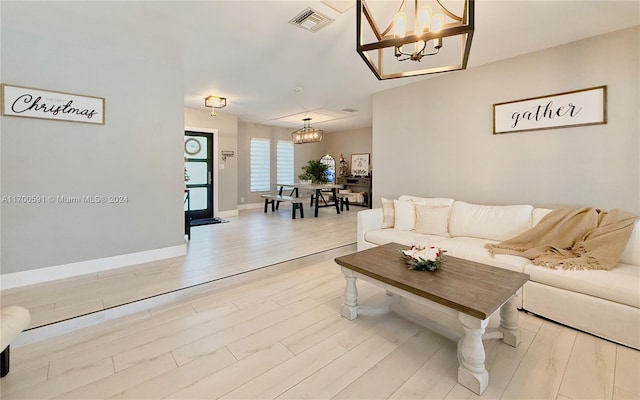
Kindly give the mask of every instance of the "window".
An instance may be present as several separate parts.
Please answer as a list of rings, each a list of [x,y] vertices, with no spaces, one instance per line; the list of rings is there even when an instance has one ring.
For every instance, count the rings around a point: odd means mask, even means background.
[[[292,141],[286,141],[278,140],[277,145],[277,183],[294,183],[294,145]]]
[[[252,138],[250,146],[250,192],[271,191],[270,176],[270,139],[260,139]]]

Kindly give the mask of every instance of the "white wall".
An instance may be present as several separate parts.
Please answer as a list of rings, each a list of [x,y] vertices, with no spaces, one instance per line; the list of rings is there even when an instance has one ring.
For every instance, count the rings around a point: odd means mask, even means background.
[[[525,203],[547,207],[585,205],[604,209],[619,208],[640,215],[640,176],[639,69],[640,27],[629,29],[506,60],[483,66],[432,78],[413,84],[377,93],[373,101],[373,150],[376,160],[373,188],[375,193],[374,204],[380,205],[380,196],[393,198],[401,194],[452,197],[456,199],[487,204],[506,204]],[[492,104],[592,87],[608,85],[608,124],[600,125],[492,135]]]
[[[350,168],[352,154],[357,154],[370,153],[370,158],[371,170],[374,171],[374,161],[372,151],[372,130],[370,126],[366,128],[355,129],[336,132],[332,132],[328,134],[325,133],[325,147],[324,149],[326,153],[332,155],[336,160],[337,164],[342,153]]]
[[[146,59],[138,54],[128,54],[120,49],[83,46],[68,38],[32,36],[2,29],[1,81],[5,83],[106,98],[106,125],[97,125],[13,117],[1,117],[1,192],[3,196],[34,195],[53,196],[120,195],[128,197],[124,204],[1,204],[2,221],[1,267],[4,274],[177,246],[184,246],[183,183],[183,73],[181,65],[170,60]],[[2,20],[10,19],[12,8],[3,6]]]

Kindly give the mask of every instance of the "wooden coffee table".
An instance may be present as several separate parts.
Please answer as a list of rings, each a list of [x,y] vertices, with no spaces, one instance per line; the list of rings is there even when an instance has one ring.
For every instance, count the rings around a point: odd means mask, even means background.
[[[485,353],[482,340],[488,338],[497,338],[514,347],[518,346],[520,339],[517,305],[518,290],[528,281],[529,275],[450,256],[446,256],[442,265],[436,272],[417,271],[409,270],[399,251],[407,246],[392,243],[336,258],[336,263],[340,265],[346,280],[346,286],[340,315],[350,320],[356,319],[360,310],[357,299],[356,279],[360,278],[373,283],[395,294],[412,299],[421,303],[436,303],[444,306],[456,313],[464,331],[464,336],[458,341],[458,382],[478,394],[482,394],[488,385],[488,373],[485,367]],[[501,322],[497,332],[486,332],[489,317],[500,308]]]

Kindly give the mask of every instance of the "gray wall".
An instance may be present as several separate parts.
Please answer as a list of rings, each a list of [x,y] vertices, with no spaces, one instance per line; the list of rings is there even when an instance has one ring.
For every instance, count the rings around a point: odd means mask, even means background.
[[[291,132],[296,129],[284,128],[252,123],[240,123],[238,125],[238,201],[240,205],[244,204],[263,203],[259,193],[250,193],[250,144],[251,138],[266,138],[271,139],[272,148],[271,161],[272,159],[271,178],[275,191],[276,177],[276,146],[277,140],[291,140]],[[308,161],[312,159],[319,159],[326,154],[331,154],[338,162],[341,152],[349,162],[351,153],[370,153],[372,140],[370,127],[362,129],[338,132],[329,132],[325,131],[322,142],[294,145],[295,178],[303,172],[302,167],[306,166]]]
[[[548,207],[585,205],[605,209],[620,208],[640,215],[639,69],[640,27],[621,31],[455,73],[437,77],[373,95],[373,152],[377,161],[373,180],[374,204],[380,205],[380,196],[393,198],[401,194],[451,197],[462,200],[487,204],[506,204],[525,203]],[[608,84],[608,124],[600,125],[492,135],[492,104]]]
[[[2,274],[181,245],[184,245],[183,226],[183,73],[181,65],[170,60],[151,59],[125,53],[121,49],[85,47],[68,38],[31,36],[2,29],[2,52],[0,80],[4,83],[102,97],[106,98],[106,125],[100,125],[11,117],[1,117],[1,192],[2,196],[33,195],[55,196],[126,195],[129,200],[123,204],[1,204],[1,269]],[[11,17],[3,5],[3,20]]]
[[[337,164],[342,153],[350,169],[351,157],[352,154],[357,154],[370,153],[370,167],[373,172],[372,137],[372,131],[371,127],[342,131],[325,134],[326,140],[322,141],[326,143],[324,150],[326,154],[331,154],[336,160]]]
[[[218,181],[216,187],[219,203],[213,207],[223,214],[230,211],[234,213],[237,208],[238,200],[237,196],[238,174],[238,124],[237,117],[238,116],[217,110],[217,116],[213,117],[210,116],[211,109],[205,109],[203,104],[203,109],[185,108],[184,113],[185,126],[190,127],[217,129],[218,138],[218,148],[213,150],[216,154],[218,162],[214,167],[216,169]],[[234,157],[227,157],[226,161],[222,161],[220,153],[222,150],[229,151],[234,151]],[[218,167],[223,164],[224,170]]]

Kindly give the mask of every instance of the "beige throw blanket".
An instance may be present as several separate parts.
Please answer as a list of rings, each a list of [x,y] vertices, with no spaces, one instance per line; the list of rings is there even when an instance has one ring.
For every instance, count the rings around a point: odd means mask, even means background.
[[[559,267],[565,269],[577,270],[588,269],[599,269],[610,270],[616,265],[629,239],[636,217],[628,213],[616,209],[609,212],[605,212],[592,208],[563,208],[552,211],[542,218],[538,224],[529,230],[515,237],[497,244],[489,244],[485,245],[491,254],[507,254],[520,256],[530,259],[534,265],[539,265],[555,269]]]

